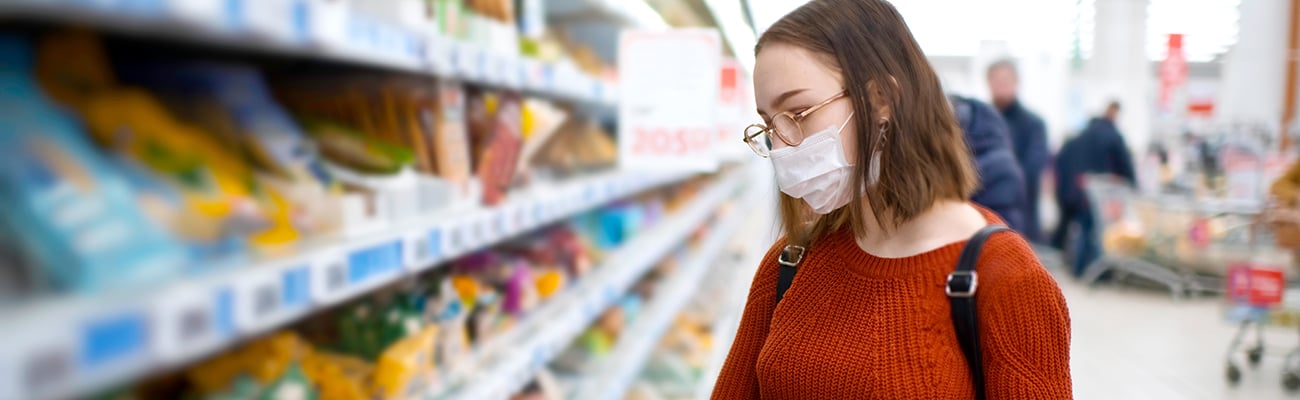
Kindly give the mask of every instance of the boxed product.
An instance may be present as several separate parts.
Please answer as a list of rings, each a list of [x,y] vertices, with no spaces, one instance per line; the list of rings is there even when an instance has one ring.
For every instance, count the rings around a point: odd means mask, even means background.
[[[0,209],[0,225],[22,229],[23,234],[14,236],[39,272],[35,274],[45,287],[68,290],[89,290],[156,280],[178,271],[184,264],[184,256],[179,247],[146,218],[131,196],[129,185],[91,146],[74,120],[44,98],[44,93],[33,83],[31,46],[20,37],[0,37],[0,94],[0,143],[11,152],[0,164],[0,196],[5,206]]]

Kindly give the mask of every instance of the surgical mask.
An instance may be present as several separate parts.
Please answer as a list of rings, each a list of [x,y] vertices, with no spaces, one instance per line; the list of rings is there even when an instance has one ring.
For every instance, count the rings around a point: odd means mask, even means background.
[[[852,113],[838,129],[832,126],[806,137],[799,146],[785,147],[771,150],[770,155],[775,171],[778,186],[782,192],[790,196],[804,200],[816,214],[825,215],[849,203],[852,196],[848,188],[852,165],[845,160],[844,147],[840,139],[840,134],[851,118]]]

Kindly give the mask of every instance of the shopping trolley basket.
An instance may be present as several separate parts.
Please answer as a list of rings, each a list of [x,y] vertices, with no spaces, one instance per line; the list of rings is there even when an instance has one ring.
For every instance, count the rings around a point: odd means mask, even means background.
[[[1133,275],[1167,286],[1175,299],[1181,298],[1190,292],[1201,290],[1199,283],[1189,274],[1142,259],[1143,246],[1137,237],[1138,244],[1119,245],[1107,242],[1103,249],[1103,255],[1085,268],[1082,278],[1085,284],[1093,284],[1107,272],[1112,272],[1118,278]],[[1141,230],[1136,208],[1139,198],[1138,194],[1133,188],[1117,178],[1109,175],[1086,175],[1083,182],[1085,191],[1096,221],[1095,232],[1081,232],[1080,234],[1103,235],[1117,229]]]
[[[1238,384],[1242,375],[1241,361],[1243,357],[1251,368],[1258,366],[1265,354],[1263,331],[1275,312],[1283,304],[1283,294],[1286,290],[1285,266],[1269,261],[1262,261],[1258,256],[1253,260],[1236,263],[1230,267],[1226,278],[1225,297],[1227,301],[1227,318],[1231,321],[1240,323],[1239,328],[1228,348],[1226,360],[1226,378],[1230,384]],[[1292,349],[1287,355],[1283,365],[1282,384],[1288,390],[1300,390],[1300,349]],[[1243,351],[1244,338],[1254,329],[1255,342],[1251,346]]]

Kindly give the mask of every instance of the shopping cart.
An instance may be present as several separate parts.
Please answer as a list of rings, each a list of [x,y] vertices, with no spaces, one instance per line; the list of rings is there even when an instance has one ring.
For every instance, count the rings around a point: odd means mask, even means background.
[[[1093,285],[1107,272],[1111,272],[1118,281],[1130,275],[1138,276],[1167,287],[1174,299],[1180,299],[1192,292],[1199,292],[1203,289],[1199,282],[1187,272],[1148,261],[1144,256],[1147,251],[1147,246],[1141,214],[1150,214],[1137,211],[1139,207],[1149,209],[1152,205],[1148,202],[1143,202],[1136,191],[1124,182],[1115,177],[1107,175],[1085,175],[1084,188],[1096,220],[1096,233],[1084,232],[1079,234],[1098,234],[1103,236],[1103,253],[1101,257],[1086,267],[1082,277],[1084,284]]]
[[[1226,315],[1229,321],[1239,323],[1239,328],[1228,348],[1226,359],[1225,377],[1230,384],[1238,384],[1242,377],[1242,360],[1253,369],[1259,365],[1265,354],[1264,330],[1273,320],[1283,306],[1287,283],[1287,269],[1291,259],[1288,253],[1275,248],[1256,248],[1249,257],[1229,267],[1225,283]],[[1300,390],[1300,348],[1292,348],[1285,357],[1282,374],[1282,385],[1290,391]],[[1243,350],[1246,338],[1254,330],[1254,343]]]

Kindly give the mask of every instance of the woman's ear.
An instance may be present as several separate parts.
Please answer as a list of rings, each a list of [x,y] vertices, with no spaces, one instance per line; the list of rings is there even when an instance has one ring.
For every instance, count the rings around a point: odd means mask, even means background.
[[[876,80],[872,80],[868,82],[868,100],[872,110],[877,114],[873,116],[873,121],[892,121],[892,116],[891,101],[894,94],[898,92],[898,85],[897,81],[893,76],[889,76],[888,88],[884,85],[878,84]]]

